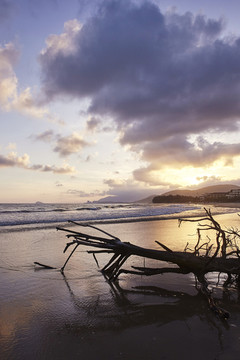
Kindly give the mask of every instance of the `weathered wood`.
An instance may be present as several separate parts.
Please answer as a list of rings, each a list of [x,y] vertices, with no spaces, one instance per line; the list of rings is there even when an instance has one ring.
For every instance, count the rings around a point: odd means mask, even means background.
[[[41,268],[48,269],[55,269],[57,268],[47,265],[37,262],[34,262],[34,264],[40,266]]]
[[[74,243],[76,244],[107,249],[114,252],[118,256],[126,256],[128,257],[133,255],[151,259],[163,261],[178,265],[182,269],[185,271],[191,272],[195,274],[213,272],[215,271],[240,275],[240,259],[236,258],[216,257],[215,252],[213,257],[207,256],[197,256],[193,253],[187,252],[180,252],[174,251],[166,247],[166,251],[145,248],[126,242],[122,242],[119,240],[116,242],[112,242],[107,239],[96,237],[87,238],[87,236],[84,238],[82,232],[80,236],[74,235]],[[105,266],[102,271],[105,271],[109,266]],[[61,229],[57,229],[66,231],[66,229]],[[92,241],[93,239],[97,241]]]
[[[196,219],[179,219],[179,226],[183,221],[197,222],[198,226],[197,230],[198,238],[194,250],[190,250],[187,245],[185,251],[181,252],[170,249],[162,243],[156,241],[164,250],[160,250],[145,248],[127,242],[123,242],[118,238],[95,226],[73,222],[76,225],[93,228],[108,236],[108,237],[97,236],[64,228],[57,227],[57,230],[67,232],[67,238],[73,238],[72,242],[67,243],[64,252],[72,245],[76,245],[75,246],[61,269],[62,274],[67,263],[79,245],[101,249],[99,250],[87,250],[92,253],[97,264],[96,254],[105,253],[112,253],[113,255],[101,271],[111,281],[116,281],[121,274],[129,274],[150,276],[159,274],[170,273],[186,274],[193,273],[200,285],[200,290],[207,299],[210,308],[219,316],[225,319],[229,317],[229,313],[218,307],[215,303],[208,286],[209,285],[205,277],[207,273],[214,272],[227,274],[227,279],[223,286],[227,286],[240,283],[240,250],[237,243],[240,239],[240,232],[235,229],[231,229],[223,230],[220,225],[213,217],[210,210],[205,209],[206,216]],[[123,264],[132,256],[137,256],[161,261],[173,264],[173,267],[146,268],[147,267],[132,267],[132,270],[122,268]],[[208,240],[202,243],[201,232],[210,230],[215,230],[215,241]],[[210,254],[214,251],[213,255]]]

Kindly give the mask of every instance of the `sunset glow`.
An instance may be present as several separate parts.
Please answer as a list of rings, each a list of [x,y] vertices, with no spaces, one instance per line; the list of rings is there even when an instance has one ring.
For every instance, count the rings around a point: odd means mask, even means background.
[[[240,7],[239,2],[219,0],[195,2],[186,0],[176,1],[97,0],[88,2],[79,0],[63,1],[0,0],[1,39],[0,44],[0,170],[1,202],[83,202],[96,200],[109,196],[114,196],[123,201],[132,201],[178,188],[194,188],[218,184],[230,184],[240,185],[240,145],[239,141],[240,107],[240,29],[237,17]]]

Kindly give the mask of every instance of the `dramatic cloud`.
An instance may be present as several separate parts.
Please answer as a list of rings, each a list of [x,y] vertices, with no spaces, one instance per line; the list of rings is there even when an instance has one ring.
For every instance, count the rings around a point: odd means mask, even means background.
[[[58,153],[60,157],[66,157],[72,154],[76,153],[80,153],[83,148],[90,145],[90,143],[89,143],[84,140],[83,139],[81,134],[74,132],[71,134],[67,136],[62,136],[58,134],[57,134],[52,130],[48,130],[36,135],[31,135],[29,138],[35,141],[42,141],[46,143],[54,143],[55,145],[53,149],[54,152]]]
[[[26,115],[38,118],[43,118],[45,117],[51,120],[51,115],[50,115],[48,110],[37,103],[36,99],[32,96],[30,88],[27,88],[19,94],[14,100],[11,105],[11,108],[16,110]]]
[[[60,156],[65,157],[71,155],[71,154],[80,152],[83,148],[89,145],[85,140],[83,140],[82,136],[77,133],[74,133],[69,136],[61,137],[58,138],[56,147],[54,149],[55,152],[59,153]]]
[[[180,168],[190,164],[196,167],[213,164],[216,161],[222,160],[227,165],[233,163],[233,158],[240,155],[240,143],[234,144],[228,144],[217,142],[210,143],[201,136],[198,137],[193,144],[183,136],[179,135],[180,136],[172,136],[165,139],[160,142],[149,142],[145,143],[142,153],[142,158],[145,160],[155,164],[158,169],[167,166],[172,166],[175,168]]]
[[[190,134],[202,134],[210,130],[217,131],[233,131],[239,128],[240,108],[240,38],[223,36],[224,25],[222,18],[218,20],[208,19],[202,15],[193,16],[190,12],[180,16],[175,12],[162,14],[158,6],[150,1],[142,2],[105,0],[99,6],[99,10],[82,25],[75,20],[67,23],[63,34],[49,37],[45,48],[40,55],[42,70],[44,91],[48,99],[66,96],[82,99],[86,97],[91,100],[88,112],[93,115],[112,116],[121,135],[120,143],[129,145],[132,150],[142,154],[144,160],[148,161],[150,167],[156,167],[158,161],[161,165],[198,166],[211,164],[220,158],[228,164],[232,157],[240,155],[238,144],[208,143],[202,138],[194,144],[188,141]]]
[[[76,172],[75,168],[67,164],[64,164],[64,165],[60,167],[53,165],[41,165],[37,164],[33,165],[30,165],[30,159],[28,154],[24,154],[21,158],[19,155],[18,157],[16,152],[10,152],[10,153],[6,155],[1,155],[0,153],[0,168],[7,167],[17,167],[22,168],[28,170],[38,171],[45,172],[52,172],[55,174],[71,174]]]
[[[75,52],[76,44],[75,46],[76,39],[81,29],[81,24],[76,20],[71,20],[66,23],[65,22],[64,28],[65,32],[59,36],[55,35],[50,35],[47,40],[46,42],[47,44],[47,48],[48,56],[54,57],[59,55],[60,54],[63,56],[68,56],[74,54]],[[42,57],[46,56],[45,55],[45,51],[42,52]]]
[[[47,110],[36,104],[30,92],[30,88],[25,89],[22,93],[18,94],[17,88],[18,84],[18,81],[14,71],[14,66],[16,63],[19,55],[18,51],[13,44],[9,43],[4,47],[0,47],[0,105],[4,111],[8,111],[13,110],[17,110],[28,115],[36,117],[42,117],[48,114]]]
[[[204,183],[208,182],[213,183],[211,182],[216,182],[216,184],[220,182],[221,180],[221,178],[220,177],[212,176],[208,177],[210,176],[204,176],[200,177],[195,178],[200,181],[204,181]]]
[[[66,164],[61,167],[58,167],[54,165],[46,165],[44,166],[40,165],[39,170],[43,172],[52,172],[56,174],[71,174],[76,172],[75,168]]]
[[[92,132],[96,131],[96,130],[101,123],[101,120],[94,117],[91,117],[87,122],[87,129],[88,131],[92,131]]]
[[[18,157],[16,153],[15,152],[11,152],[6,156],[0,154],[0,167],[15,167],[27,168],[29,165],[29,156],[26,154],[25,153],[22,157]]]
[[[34,98],[29,87],[25,89],[21,92],[18,91],[18,80],[15,73],[14,68],[16,64],[19,57],[19,51],[14,44],[9,43],[2,47],[0,45],[0,107],[5,111],[10,111],[14,110],[26,115],[38,118],[46,117],[49,121],[56,121],[46,108],[37,102],[36,98]]]

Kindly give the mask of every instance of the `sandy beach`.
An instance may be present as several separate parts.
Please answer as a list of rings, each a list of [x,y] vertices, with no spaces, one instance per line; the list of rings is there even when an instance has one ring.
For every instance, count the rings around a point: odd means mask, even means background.
[[[0,235],[0,360],[238,360],[240,356],[240,35],[240,0],[191,1],[186,0],[0,0]]]
[[[67,266],[64,277],[59,270],[68,254],[62,254],[66,242],[65,234],[53,228],[44,230],[35,230],[8,232],[2,232],[0,236],[1,252],[0,259],[0,358],[4,360],[47,359],[154,359],[178,359],[235,360],[239,357],[240,345],[240,312],[239,295],[235,289],[224,293],[220,285],[213,288],[214,295],[223,307],[232,314],[228,322],[221,321],[209,310],[205,300],[198,293],[195,288],[195,278],[191,275],[165,275],[146,278],[123,274],[116,285],[109,284],[100,272],[92,256],[82,248],[75,254]],[[175,250],[183,250],[187,242],[194,243],[196,236],[196,223],[184,223],[179,229],[176,219],[167,220],[117,224],[105,224],[100,227],[123,239],[145,247],[157,248],[156,239]],[[235,214],[218,215],[217,219],[225,226],[239,227],[239,217]],[[133,257],[129,259],[126,268],[137,264],[149,266],[152,261]],[[41,270],[33,264],[35,260],[56,267],[55,270]],[[108,255],[98,255],[99,265],[104,266]]]

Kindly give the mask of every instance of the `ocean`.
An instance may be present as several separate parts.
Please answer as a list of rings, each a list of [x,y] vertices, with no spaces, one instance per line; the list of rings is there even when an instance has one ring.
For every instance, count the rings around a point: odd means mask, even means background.
[[[99,204],[93,203],[78,204],[72,203],[24,203],[18,204],[9,203],[5,204],[0,204],[0,230],[18,229],[20,227],[33,229],[35,227],[43,227],[41,228],[53,227],[69,220],[73,221],[103,224],[106,223],[114,223],[156,220],[184,217],[200,216],[204,214],[203,206],[196,204],[152,204],[130,203]],[[238,211],[234,208],[225,208],[211,206],[214,213],[229,213]]]

